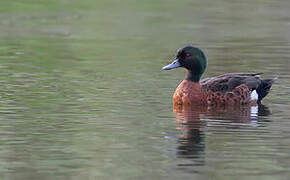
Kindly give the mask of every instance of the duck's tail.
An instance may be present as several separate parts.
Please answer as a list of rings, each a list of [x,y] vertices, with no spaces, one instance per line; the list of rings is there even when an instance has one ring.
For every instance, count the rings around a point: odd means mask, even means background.
[[[272,85],[278,78],[277,77],[273,79],[267,79],[261,80],[261,83],[256,90],[257,94],[258,94],[258,98],[257,103],[260,104],[261,104],[261,100],[268,94]]]

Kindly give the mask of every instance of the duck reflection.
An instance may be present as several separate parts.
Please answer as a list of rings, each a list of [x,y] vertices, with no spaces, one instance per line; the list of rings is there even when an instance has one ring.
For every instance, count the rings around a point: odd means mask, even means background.
[[[206,147],[205,142],[205,135],[206,129],[211,128],[211,126],[220,126],[228,128],[239,128],[244,127],[243,125],[247,124],[250,126],[257,127],[262,119],[258,119],[263,116],[268,116],[270,113],[270,109],[263,105],[257,106],[227,107],[216,107],[212,108],[206,107],[197,107],[193,106],[184,108],[185,107],[174,107],[174,111],[176,118],[176,128],[182,133],[178,139],[177,149],[176,153],[178,158],[189,159],[193,160],[187,163],[183,162],[177,165],[180,167],[187,166],[200,166],[204,165],[204,156]]]

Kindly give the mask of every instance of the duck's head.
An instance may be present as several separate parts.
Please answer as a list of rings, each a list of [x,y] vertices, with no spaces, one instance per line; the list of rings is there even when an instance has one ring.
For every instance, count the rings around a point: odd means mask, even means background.
[[[185,67],[188,71],[186,79],[190,81],[197,82],[199,81],[206,68],[207,64],[207,61],[205,56],[203,52],[199,49],[195,47],[191,46],[185,46],[177,51],[176,59],[172,63],[168,65],[163,67],[163,70],[168,70],[180,67]]]

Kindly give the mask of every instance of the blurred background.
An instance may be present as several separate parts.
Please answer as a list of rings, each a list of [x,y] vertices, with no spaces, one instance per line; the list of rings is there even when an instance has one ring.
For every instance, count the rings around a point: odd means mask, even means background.
[[[18,0],[10,1],[0,0],[0,179],[43,179],[125,179],[186,179],[190,178],[207,179],[287,179],[290,175],[290,120],[290,70],[290,2],[286,0],[275,1],[267,0],[249,0],[239,1],[217,0],[187,0],[183,1],[163,0],[138,1],[134,0],[81,0]],[[263,78],[279,77],[279,79],[263,102],[265,106],[254,112],[248,109],[212,112],[202,109],[196,109],[186,114],[173,114],[172,109],[172,95],[176,87],[184,77],[185,72],[182,68],[165,72],[160,69],[173,60],[177,49],[188,44],[201,48],[207,56],[208,66],[204,78],[230,72],[264,72]]]

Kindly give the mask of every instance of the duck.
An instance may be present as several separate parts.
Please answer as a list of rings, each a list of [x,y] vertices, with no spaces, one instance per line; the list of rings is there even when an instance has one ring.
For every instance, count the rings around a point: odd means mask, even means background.
[[[276,80],[278,78],[268,79],[261,79],[260,75],[264,73],[230,73],[219,75],[220,76],[206,78],[201,80],[201,78],[207,66],[207,59],[202,50],[191,45],[180,48],[177,52],[176,58],[173,62],[162,68],[164,70],[169,70],[181,67],[186,69],[186,75],[184,80],[177,87],[173,95],[173,102],[174,106],[203,105],[209,106],[240,105],[259,105],[264,97],[269,93],[272,85]]]

